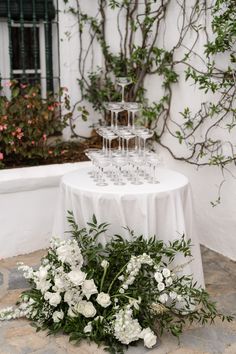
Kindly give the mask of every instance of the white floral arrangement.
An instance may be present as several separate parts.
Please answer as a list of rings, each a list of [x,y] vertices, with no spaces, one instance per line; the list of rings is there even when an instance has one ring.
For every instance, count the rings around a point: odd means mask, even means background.
[[[173,266],[176,254],[181,253],[187,258],[191,257],[190,248],[190,241],[185,241],[183,237],[167,245],[153,237],[146,241],[142,236],[136,238],[132,232],[133,241],[128,241],[116,235],[104,247],[98,242],[100,233],[107,231],[108,223],[98,225],[95,216],[87,228],[79,229],[70,212],[69,220],[72,227],[72,239],[65,240],[52,239],[50,248],[46,256],[42,258],[39,270],[34,270],[28,266],[20,264],[19,269],[23,271],[23,275],[29,282],[31,288],[23,292],[17,307],[9,307],[0,311],[0,319],[5,320],[26,317],[33,321],[38,329],[47,330],[51,333],[63,332],[69,335],[71,340],[78,342],[83,339],[94,341],[99,345],[105,344],[110,353],[124,353],[124,347],[141,339],[147,348],[151,348],[157,344],[158,338],[165,330],[176,336],[181,334],[185,323],[213,321],[217,316],[223,319],[232,320],[232,316],[224,316],[217,311],[214,303],[209,300],[209,296],[205,290],[196,287],[191,276],[183,275],[183,267]]]

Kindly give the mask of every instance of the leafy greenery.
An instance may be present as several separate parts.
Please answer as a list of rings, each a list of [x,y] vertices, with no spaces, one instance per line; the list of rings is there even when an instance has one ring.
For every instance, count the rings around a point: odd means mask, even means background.
[[[69,335],[71,341],[79,342],[83,339],[93,341],[99,345],[104,343],[110,353],[124,353],[124,346],[134,342],[141,338],[149,349],[156,343],[157,337],[167,331],[176,337],[180,336],[186,323],[198,322],[203,325],[208,322],[212,323],[217,317],[223,320],[231,321],[232,317],[221,314],[217,309],[215,303],[211,301],[208,294],[205,290],[198,287],[191,276],[184,273],[184,264],[176,264],[176,256],[181,256],[188,263],[191,259],[190,240],[186,241],[184,236],[168,244],[154,237],[146,239],[142,235],[136,236],[131,230],[132,241],[125,240],[120,235],[115,235],[104,245],[100,243],[100,236],[109,229],[107,223],[98,224],[95,215],[85,228],[80,229],[74,219],[73,215],[69,213],[68,220],[71,226],[72,239],[65,241],[53,240],[47,255],[41,260],[41,265],[37,271],[23,265],[19,266],[32,287],[21,294],[21,311],[18,317],[24,315],[32,320],[37,330],[47,330],[49,334],[55,334],[61,331]],[[8,319],[17,317],[17,310],[8,309],[0,311],[0,319]]]
[[[4,93],[4,87],[0,88],[0,168],[5,166],[10,160],[14,165],[14,161],[20,161],[40,159],[45,159],[51,156],[57,156],[61,154],[60,146],[54,142],[50,143],[50,137],[60,135],[65,127],[68,126],[71,117],[70,106],[70,101],[66,88],[61,88],[57,94],[49,93],[44,100],[41,96],[40,86],[33,86],[26,84],[19,83],[15,80],[8,83],[11,93],[10,99]]]
[[[236,91],[235,87],[235,65],[236,59],[235,46],[236,30],[235,0],[195,1],[189,7],[186,1],[156,1],[148,0],[143,3],[126,0],[119,1],[103,0],[94,2],[95,16],[87,12],[79,1],[75,7],[67,0],[67,8],[78,20],[78,38],[81,50],[79,58],[80,84],[82,95],[81,101],[89,101],[97,111],[104,113],[103,102],[109,100],[115,101],[121,99],[116,93],[114,81],[115,76],[129,76],[134,82],[126,96],[126,101],[140,101],[144,106],[141,119],[145,125],[155,130],[154,139],[176,159],[198,166],[215,165],[223,168],[235,160],[234,144],[231,140],[227,142],[216,137],[222,130],[231,132],[235,128],[236,112],[234,105]],[[183,87],[186,93],[193,84],[204,94],[198,108],[184,107],[176,116],[172,114],[176,98],[176,92]],[[93,67],[93,45],[100,49],[104,65],[102,69],[96,67],[88,73],[86,67]],[[109,17],[112,11],[117,24],[113,28],[114,34],[119,40],[115,49],[113,48],[108,32],[110,28]],[[151,78],[155,80],[156,96],[152,91],[153,102],[149,102],[148,86]],[[186,153],[178,152],[173,148],[176,139],[186,149]],[[167,133],[171,139],[162,139]],[[188,120],[184,115],[188,108]],[[184,71],[186,82],[182,82]],[[193,91],[193,101],[196,96]]]

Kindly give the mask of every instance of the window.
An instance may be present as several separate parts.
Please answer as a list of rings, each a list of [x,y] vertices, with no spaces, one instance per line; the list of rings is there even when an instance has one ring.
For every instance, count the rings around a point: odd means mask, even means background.
[[[0,77],[3,82],[10,79],[16,79],[23,83],[32,83],[30,84],[41,83],[42,96],[45,96],[47,91],[51,91],[55,89],[59,86],[59,65],[57,59],[59,57],[57,51],[58,33],[57,18],[54,4],[52,0],[0,0],[0,42],[2,47],[0,53]]]

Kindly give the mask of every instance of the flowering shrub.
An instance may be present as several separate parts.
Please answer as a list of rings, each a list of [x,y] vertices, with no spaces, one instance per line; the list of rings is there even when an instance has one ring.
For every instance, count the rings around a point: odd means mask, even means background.
[[[31,285],[31,289],[23,292],[21,296],[21,301],[17,308],[10,307],[0,311],[0,319],[5,320],[25,316],[33,321],[38,329],[49,330],[49,333],[56,333],[60,330],[70,335],[70,339],[78,342],[83,339],[91,340],[99,344],[105,343],[110,353],[123,353],[123,346],[142,339],[147,348],[153,347],[157,341],[157,336],[162,334],[164,330],[171,332],[175,336],[180,336],[186,321],[206,323],[208,320],[212,322],[217,316],[223,319],[232,320],[232,316],[224,316],[217,311],[214,303],[209,300],[209,296],[205,290],[196,287],[191,276],[183,275],[183,271],[179,274],[181,267],[172,266],[177,253],[181,253],[186,257],[190,256],[189,243],[182,238],[166,245],[161,241],[154,238],[145,241],[142,236],[129,241],[124,240],[119,236],[115,236],[103,247],[98,241],[99,235],[107,229],[108,223],[98,225],[95,216],[87,228],[79,229],[72,216],[68,217],[72,227],[72,239],[65,241],[53,239],[48,253],[42,260],[39,269],[35,270],[23,264],[19,266],[25,277]]]
[[[3,167],[10,162],[29,160],[42,159],[55,155],[59,153],[57,145],[48,143],[48,138],[55,134],[61,133],[64,127],[68,126],[68,120],[71,116],[70,109],[70,103],[66,88],[61,88],[57,94],[49,93],[45,99],[41,98],[40,86],[32,86],[24,84],[20,84],[16,81],[10,81],[9,85],[11,92],[11,98],[9,99],[3,94],[3,87],[0,88],[0,167]],[[69,113],[62,115],[63,107]]]

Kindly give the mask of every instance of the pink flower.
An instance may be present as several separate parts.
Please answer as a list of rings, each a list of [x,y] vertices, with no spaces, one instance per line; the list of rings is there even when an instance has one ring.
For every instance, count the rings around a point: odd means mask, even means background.
[[[33,106],[31,104],[27,104],[27,108],[31,109],[30,108]]]
[[[32,124],[32,120],[28,120],[28,124],[31,125]]]
[[[4,155],[1,151],[0,153],[0,160],[3,160],[4,159]]]
[[[7,129],[7,125],[5,123],[4,125],[0,125],[0,131],[6,130]]]
[[[54,107],[51,105],[49,106],[48,107],[49,112],[50,111],[54,111]]]
[[[23,89],[27,87],[27,84],[20,84],[20,87]]]
[[[31,144],[34,145],[35,145],[35,141],[31,141]]]
[[[35,91],[34,93],[33,91],[32,96],[35,97],[36,95]]]
[[[19,126],[16,130],[16,133],[21,133],[22,130]]]
[[[43,134],[43,140],[46,141],[47,139],[47,135],[45,134]]]
[[[7,81],[6,83],[5,81],[5,86],[7,87],[11,87],[12,86],[12,82],[11,81]]]
[[[9,116],[6,115],[2,116],[3,121],[4,120],[7,120],[9,118],[7,117]]]
[[[48,150],[48,152],[50,155],[54,152],[52,150]]]
[[[17,137],[20,141],[21,139],[24,135],[24,133],[22,132],[18,134],[17,133]]]

